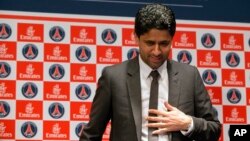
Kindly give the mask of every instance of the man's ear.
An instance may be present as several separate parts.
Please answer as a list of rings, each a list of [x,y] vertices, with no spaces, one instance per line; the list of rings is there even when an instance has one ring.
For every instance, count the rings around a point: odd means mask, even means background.
[[[133,35],[134,34],[135,43],[138,44],[139,44],[139,38],[134,31]]]

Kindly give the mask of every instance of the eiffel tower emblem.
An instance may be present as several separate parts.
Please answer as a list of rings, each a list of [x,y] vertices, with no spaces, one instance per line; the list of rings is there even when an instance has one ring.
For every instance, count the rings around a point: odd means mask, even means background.
[[[62,77],[62,74],[60,73],[58,65],[56,65],[55,68],[54,73],[51,75],[55,78],[59,78]]]
[[[110,43],[111,42],[115,41],[114,40],[114,37],[113,39],[110,29],[109,31],[108,29],[107,34],[105,38],[105,41]]]
[[[212,46],[212,42],[210,36],[208,35],[206,35],[206,41],[203,43],[207,46]]]
[[[7,113],[4,107],[4,106],[3,102],[0,102],[0,115],[6,115]]]
[[[2,24],[2,28],[0,32],[0,38],[5,38],[9,36],[9,35],[6,30],[5,24]]]
[[[80,97],[85,97],[89,95],[87,93],[84,86],[82,84],[81,91],[79,94]]]
[[[132,59],[136,57],[137,57],[137,53],[135,49],[134,49],[132,53],[132,55],[130,59]]]
[[[82,132],[84,128],[84,124],[82,124],[81,128],[78,134],[79,138],[80,137]]]
[[[59,30],[59,27],[56,27],[55,30],[55,32],[53,36],[53,39],[60,40],[62,39],[62,35],[61,37]]]
[[[52,114],[54,116],[60,117],[62,115],[60,111],[59,110],[59,106],[57,102],[55,105],[55,106],[54,110]]]
[[[214,81],[213,77],[212,76],[210,71],[208,71],[208,76],[207,74],[206,82],[208,82],[213,83]]]
[[[27,87],[27,89],[25,93],[25,95],[30,96],[31,96],[31,97],[35,95],[35,93],[33,92],[31,84],[29,83]]]
[[[6,76],[8,74],[5,68],[5,64],[3,63],[2,62],[0,69],[0,75]]]
[[[27,128],[25,132],[23,133],[27,136],[33,136],[34,134],[33,130],[32,132],[31,124],[29,122],[27,125]]]
[[[85,48],[83,48],[81,49],[81,53],[78,57],[81,59],[85,59],[84,60],[89,58],[87,57],[89,56],[87,56]]]
[[[236,94],[235,90],[231,90],[234,92],[232,92],[232,96],[230,98],[231,101],[238,101],[239,100]]]
[[[28,50],[26,54],[24,55],[31,58],[35,56],[35,55],[32,49],[32,45],[29,45],[28,48]]]
[[[181,59],[182,64],[183,63],[189,63],[189,61],[187,57],[187,55],[184,51]]]
[[[230,59],[229,64],[233,65],[233,66],[237,64],[237,62],[235,58],[235,56],[236,55],[232,54]]]

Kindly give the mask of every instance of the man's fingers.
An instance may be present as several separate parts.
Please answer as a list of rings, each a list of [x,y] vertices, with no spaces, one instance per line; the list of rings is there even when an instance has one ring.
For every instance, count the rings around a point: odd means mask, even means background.
[[[166,128],[166,123],[162,123],[159,122],[155,123],[151,123],[147,124],[147,127],[152,128]]]
[[[159,122],[167,122],[168,121],[167,118],[162,117],[150,116],[145,118],[147,119],[146,120],[150,121]]]
[[[168,128],[160,128],[160,129],[153,131],[152,134],[160,134],[168,132]]]
[[[149,111],[148,112],[152,114],[155,114],[159,116],[167,116],[168,115],[166,111],[161,111],[154,109],[149,109]]]

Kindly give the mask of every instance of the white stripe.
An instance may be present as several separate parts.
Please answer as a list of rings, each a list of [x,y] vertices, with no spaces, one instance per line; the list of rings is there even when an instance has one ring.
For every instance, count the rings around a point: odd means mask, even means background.
[[[142,4],[142,5],[146,4],[150,4],[151,3],[144,2],[140,2],[132,1],[134,2],[130,1],[121,1],[107,0],[74,0],[77,1],[83,1],[96,2],[111,3],[117,3],[132,4]],[[164,5],[172,6],[181,7],[190,7],[199,8],[203,8],[203,5],[193,5],[179,4],[168,4],[164,3]]]

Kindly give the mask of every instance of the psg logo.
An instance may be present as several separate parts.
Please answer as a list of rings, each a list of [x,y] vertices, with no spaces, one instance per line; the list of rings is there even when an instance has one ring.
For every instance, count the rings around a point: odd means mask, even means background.
[[[82,132],[84,127],[87,123],[84,122],[82,123],[77,124],[76,129],[75,127],[75,132],[78,137],[80,137],[80,136]]]
[[[129,50],[127,54],[127,59],[132,59],[138,56],[139,54],[139,50],[137,48],[133,48]]]
[[[78,98],[82,100],[88,99],[89,98],[91,94],[91,90],[89,86],[85,84],[82,84],[78,85],[75,91],[75,93]]]
[[[205,70],[202,75],[202,78],[205,83],[209,85],[211,85],[215,83],[217,79],[216,73],[212,70],[208,69],[209,70]]]
[[[57,119],[61,118],[64,114],[65,110],[64,111],[64,106],[62,104],[55,102],[56,103],[52,103],[49,107],[49,114],[52,118]]]
[[[28,44],[24,46],[22,50],[22,53],[25,58],[31,60],[36,58],[38,54],[38,48],[33,44]]]
[[[191,63],[192,59],[192,55],[190,54],[191,53],[185,50],[184,50],[182,51],[181,51],[178,53],[177,58],[178,62],[189,64]]]
[[[9,25],[5,23],[0,23],[0,39],[6,39],[10,37],[12,33],[12,31]]]
[[[49,69],[49,75],[50,75],[52,79],[57,80],[58,80],[64,77],[65,73],[65,71],[62,65],[58,64],[56,64],[52,65]]]
[[[28,122],[23,123],[21,127],[21,132],[23,136],[27,138],[31,138],[35,136],[37,133],[37,127],[35,123],[33,122],[28,121]]]
[[[240,62],[240,58],[239,55],[233,52],[231,52],[227,54],[226,57],[226,63],[231,67],[237,67],[238,66]]]
[[[59,42],[63,40],[65,36],[65,32],[63,28],[59,26],[55,26],[51,28],[49,32],[49,35],[52,40],[56,42]]]
[[[8,103],[4,101],[0,101],[0,118],[4,118],[4,117],[8,116],[8,115],[10,111],[10,107]]]
[[[88,61],[91,57],[91,52],[89,48],[85,46],[81,46],[79,47],[78,47],[75,53],[76,57],[79,61],[84,62]]]
[[[213,35],[209,33],[205,33],[201,38],[202,45],[207,48],[212,48],[215,44],[216,41],[214,36]]]
[[[24,84],[21,89],[23,96],[29,99],[33,98],[37,95],[38,91],[38,88],[35,83],[31,82],[28,82]]]
[[[8,77],[11,72],[11,68],[9,64],[5,62],[0,62],[0,78],[4,78]]]
[[[234,104],[239,103],[239,102],[241,99],[241,94],[239,90],[237,89],[230,89],[227,93],[227,97],[228,101]]]
[[[117,36],[116,32],[112,29],[106,29],[102,32],[101,36],[103,41],[108,44],[111,44],[115,42],[117,38]]]

